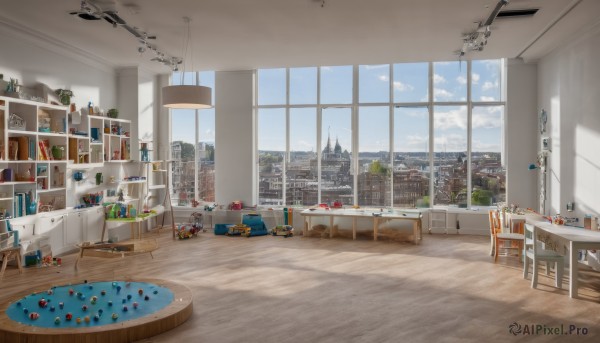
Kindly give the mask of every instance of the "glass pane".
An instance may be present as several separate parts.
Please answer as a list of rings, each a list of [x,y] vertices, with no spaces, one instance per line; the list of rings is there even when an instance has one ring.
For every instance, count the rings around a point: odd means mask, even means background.
[[[286,72],[284,68],[279,69],[262,69],[258,70],[258,105],[275,105],[286,104]]]
[[[476,102],[481,101],[501,101],[501,64],[502,60],[481,60],[477,61],[473,61],[471,69],[472,71],[472,101]]]
[[[286,121],[284,108],[277,108],[275,109],[259,109],[258,116],[258,133],[259,181],[259,205],[283,205],[283,177],[284,157],[286,149]]]
[[[395,64],[393,73],[394,80],[393,80],[394,102],[428,102],[428,77],[429,71],[428,63],[403,63],[401,64]]]
[[[322,110],[322,118],[321,147],[322,151],[321,164],[321,202],[332,205],[336,201],[346,205],[353,205],[353,176],[351,170],[352,139],[351,108],[328,108]]]
[[[467,101],[467,68],[466,63],[456,61],[454,62],[435,62],[433,65],[434,73],[433,77],[434,89],[434,101],[438,102],[461,101]]]
[[[506,190],[505,186],[506,174],[502,156],[503,152],[503,147],[502,131],[504,106],[485,106],[483,107],[474,107],[472,114],[472,189],[471,201],[473,206],[490,206],[506,200]]]
[[[171,134],[172,140],[171,146],[172,170],[171,193],[172,205],[185,206],[190,205],[191,201],[195,198],[195,143],[195,110],[176,109],[178,110],[171,110],[171,126],[172,130]]]
[[[317,104],[317,67],[312,67],[310,68],[290,68],[290,104]]]
[[[359,103],[374,103],[389,102],[389,87],[390,83],[389,76],[389,72],[390,66],[386,64],[382,65],[359,65]]]
[[[198,176],[198,196],[201,201],[211,202],[215,202],[215,190],[214,186],[215,178],[215,119],[215,110],[214,109],[199,110],[198,118],[199,132],[199,142],[197,143],[198,149],[197,149],[199,165]]]
[[[405,108],[395,108],[394,115],[394,167],[393,172],[394,206],[403,207],[430,207],[429,190],[430,171],[429,164],[429,112],[427,107]]]
[[[391,202],[391,193],[390,180],[391,174],[389,150],[389,116],[390,110],[389,106],[384,106],[370,107],[364,106],[359,108],[359,151],[358,156],[359,160],[358,183],[358,206],[378,206],[376,207],[390,206]]]
[[[174,85],[195,85],[196,83],[196,72],[174,72],[172,73],[171,84]],[[183,79],[182,81],[182,77],[183,75]]]
[[[212,90],[212,101],[213,107],[215,104],[215,72],[213,71],[205,71],[199,73],[199,84],[203,86],[210,87]]]
[[[289,163],[287,163],[286,178],[286,205],[300,205],[311,206],[318,203],[317,145],[316,147],[317,137],[316,133],[317,123],[316,108],[290,108],[290,142]]]
[[[461,207],[466,206],[467,200],[467,184],[466,180],[467,170],[466,162],[467,138],[467,106],[435,106],[434,112],[434,205],[457,205]]]
[[[352,66],[331,66],[327,67],[321,67],[321,104],[348,104],[352,103],[352,91],[353,87],[352,78],[353,73]]]

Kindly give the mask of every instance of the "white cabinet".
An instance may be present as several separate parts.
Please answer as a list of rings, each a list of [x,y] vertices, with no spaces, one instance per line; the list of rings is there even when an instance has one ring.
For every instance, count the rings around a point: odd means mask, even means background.
[[[73,249],[70,247],[65,247],[65,214],[58,215],[51,215],[38,217],[35,224],[35,235],[43,235],[48,237],[48,243],[50,244],[53,256],[60,255]]]
[[[79,211],[75,212],[72,212],[67,215],[67,221],[65,234],[64,239],[65,237],[64,245],[69,247],[73,247],[77,244],[83,241],[83,233],[85,229],[85,224],[87,224],[86,215],[86,211]]]
[[[104,211],[103,207],[94,207],[86,211],[86,221],[84,235],[83,240],[89,242],[97,242],[101,241],[102,230],[104,223]]]

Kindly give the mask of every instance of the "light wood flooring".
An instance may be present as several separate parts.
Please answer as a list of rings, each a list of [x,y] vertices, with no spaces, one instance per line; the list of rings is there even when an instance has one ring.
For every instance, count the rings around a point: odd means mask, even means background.
[[[566,278],[562,290],[555,289],[553,279],[540,275],[538,289],[530,289],[530,280],[522,279],[522,266],[513,258],[501,258],[496,265],[489,255],[489,237],[461,235],[425,235],[420,246],[402,242],[298,237],[288,238],[267,236],[250,238],[215,236],[209,231],[189,240],[172,240],[170,233],[163,231],[157,239],[159,246],[152,259],[148,254],[114,259],[84,257],[77,272],[73,269],[76,254],[62,256],[62,267],[28,268],[20,275],[15,267],[9,268],[0,284],[0,301],[5,301],[39,284],[60,284],[89,280],[146,277],[166,279],[186,285],[194,292],[194,312],[190,320],[173,330],[143,342],[491,342],[524,341],[531,342],[600,341],[600,273],[584,270],[581,274],[581,299],[569,299]],[[575,325],[589,330],[586,336],[562,336],[536,335],[528,337],[516,337],[509,333],[509,325],[515,322],[520,325],[544,325],[551,327]]]

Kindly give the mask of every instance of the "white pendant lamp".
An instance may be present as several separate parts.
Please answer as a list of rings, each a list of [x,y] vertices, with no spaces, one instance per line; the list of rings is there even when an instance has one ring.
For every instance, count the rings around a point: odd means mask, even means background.
[[[164,107],[175,109],[204,109],[212,107],[212,90],[208,87],[196,85],[174,85],[170,86],[162,87],[162,102]]]
[[[183,81],[185,72],[185,62],[181,74],[181,80],[180,85],[171,85],[162,88],[162,103],[164,107],[174,109],[203,109],[212,108],[212,91],[209,87],[197,85],[183,85]],[[187,25],[187,35],[183,57],[184,61],[185,61],[188,47],[190,43],[191,37],[190,23],[191,19],[187,17],[182,18]],[[192,66],[193,71],[193,48],[191,52]]]

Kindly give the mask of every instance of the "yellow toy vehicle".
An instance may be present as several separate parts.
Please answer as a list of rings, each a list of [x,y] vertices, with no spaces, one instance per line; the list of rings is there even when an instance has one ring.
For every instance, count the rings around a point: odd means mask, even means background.
[[[239,235],[249,237],[251,236],[251,228],[248,226],[244,224],[237,224],[229,227],[227,234],[229,236]]]
[[[273,236],[284,236],[285,238],[289,237],[293,237],[293,233],[294,229],[291,225],[278,225],[273,228],[272,233]]]

